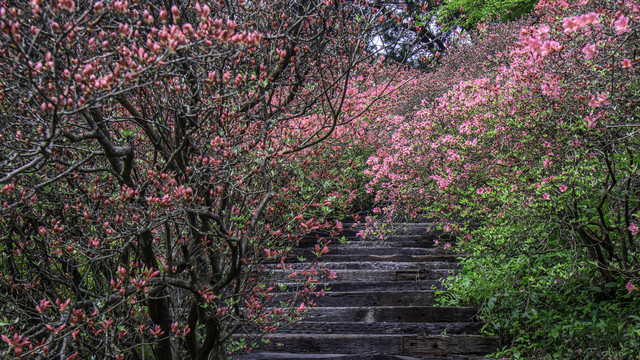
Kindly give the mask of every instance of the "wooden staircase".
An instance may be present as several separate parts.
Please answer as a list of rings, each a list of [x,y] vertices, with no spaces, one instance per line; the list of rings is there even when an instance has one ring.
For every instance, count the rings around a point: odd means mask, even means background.
[[[439,246],[434,245],[439,233],[428,231],[429,223],[410,223],[399,226],[397,231],[383,241],[363,240],[356,236],[358,227],[345,224],[343,234],[348,243],[331,242],[329,253],[320,258],[325,266],[337,272],[337,278],[326,285],[326,295],[316,299],[317,307],[311,310],[306,318],[290,328],[283,328],[268,336],[272,342],[249,354],[237,358],[244,360],[275,359],[337,359],[341,360],[390,359],[410,359],[453,360],[482,359],[484,355],[495,351],[499,345],[497,338],[477,335],[482,324],[476,321],[474,308],[438,307],[434,304],[434,291],[441,288],[440,278],[457,271],[457,255],[442,248],[442,238]],[[295,254],[308,258],[316,258],[312,251],[315,241],[311,239],[295,250]]]

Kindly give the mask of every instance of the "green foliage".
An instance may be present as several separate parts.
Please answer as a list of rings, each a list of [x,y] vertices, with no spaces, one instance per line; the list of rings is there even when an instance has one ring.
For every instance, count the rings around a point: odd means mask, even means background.
[[[536,358],[543,359],[635,359],[640,350],[640,318],[637,314],[640,298],[636,293],[628,294],[624,287],[624,279],[601,286],[598,272],[588,260],[585,250],[578,248],[563,251],[535,254],[507,255],[499,253],[488,255],[479,251],[463,260],[464,269],[460,275],[449,278],[444,282],[449,291],[440,293],[438,299],[441,305],[467,305],[476,307],[480,310],[479,319],[487,323],[484,329],[486,333],[500,336],[505,346],[496,356],[514,359]]]
[[[458,25],[465,29],[469,30],[476,29],[479,23],[486,21],[490,21],[503,22],[513,20],[533,11],[534,7],[537,2],[536,0],[448,0],[443,6],[443,11],[441,14],[441,19],[455,18],[459,18]]]

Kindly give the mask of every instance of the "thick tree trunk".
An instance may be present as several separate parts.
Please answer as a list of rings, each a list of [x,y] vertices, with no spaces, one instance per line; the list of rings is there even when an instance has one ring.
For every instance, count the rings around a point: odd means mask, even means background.
[[[147,304],[150,317],[154,324],[159,325],[164,333],[160,336],[158,341],[154,348],[155,360],[172,360],[172,350],[170,333],[171,331],[171,322],[170,311],[168,301],[168,296],[164,288],[159,288],[156,290],[151,291],[147,297]],[[140,234],[140,239],[139,244],[143,261],[148,268],[158,269],[158,263],[153,250],[152,245],[153,244],[151,231],[147,229]]]

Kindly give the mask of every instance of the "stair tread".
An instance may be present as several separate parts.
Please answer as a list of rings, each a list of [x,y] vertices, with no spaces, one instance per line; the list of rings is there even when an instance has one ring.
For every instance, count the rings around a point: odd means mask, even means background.
[[[427,270],[432,269],[455,269],[459,267],[456,263],[445,261],[434,261],[427,264],[415,262],[402,262],[378,260],[379,261],[343,261],[339,262],[327,261],[321,261],[313,267],[317,268],[326,268],[334,270],[350,270],[365,269],[369,270],[376,269],[396,269],[400,270],[419,269],[423,269]],[[305,263],[293,263],[291,269],[299,269],[309,267],[309,265]],[[265,268],[277,271],[283,271],[280,269],[275,267],[280,264],[268,264]]]
[[[312,359],[315,360],[387,360],[420,360],[422,359],[397,355],[369,355],[363,354],[359,355],[355,354],[316,354],[294,353],[266,352],[259,352],[243,356],[241,359],[246,360],[277,359],[300,360]]]
[[[393,334],[416,335],[436,335],[444,333],[451,334],[472,334],[477,333],[484,324],[476,322],[421,322],[389,323],[349,322],[316,322],[303,320],[290,327],[278,329],[279,333],[286,333],[309,334],[321,332],[329,334],[343,334],[350,333],[373,334]]]
[[[360,354],[316,354],[294,353],[266,352],[258,352],[242,356],[241,359],[246,360],[278,359],[299,360],[305,360],[309,359],[318,360],[397,360],[493,360],[485,357],[454,356],[452,357],[434,356],[422,357],[418,358],[398,355],[375,355]]]
[[[380,281],[367,283],[365,282],[355,282],[319,283],[315,284],[316,289],[324,289],[343,292],[364,291],[372,291],[385,290],[389,291],[400,290],[426,290],[441,289],[441,282],[438,280],[414,280],[406,281]],[[288,288],[297,288],[299,284],[294,282],[284,281],[281,282],[273,281],[274,284],[281,284]]]
[[[275,349],[281,349],[298,353],[308,352],[313,354],[324,353],[336,353],[357,354],[398,355],[414,357],[454,355],[463,355],[484,356],[495,349],[499,343],[497,338],[478,335],[433,335],[377,334],[330,334],[322,333],[300,334],[275,333],[264,337],[269,340],[269,344],[260,344],[257,350],[271,351]]]
[[[396,291],[382,290],[356,291],[326,291],[324,295],[312,299],[318,307],[328,306],[343,307],[358,305],[356,306],[411,306],[415,305],[430,306],[434,305],[435,290],[412,290],[400,289]],[[296,294],[286,293],[279,293],[273,298],[273,303],[279,303],[279,301],[293,298]]]
[[[427,279],[436,280],[453,274],[457,271],[454,269],[444,269],[438,268],[430,269],[341,269],[335,270],[335,279],[323,279],[322,282],[333,283],[347,281],[355,281],[359,280],[363,282],[394,281],[407,280],[418,280]],[[267,277],[268,279],[277,280],[277,279],[284,280],[289,278],[293,275],[305,277],[293,268],[286,271],[276,271]]]
[[[318,307],[310,310],[306,315],[306,321],[333,321],[380,322],[414,322],[423,321],[425,322],[472,321],[475,316],[475,308],[470,308],[423,306],[374,306],[356,307]]]
[[[446,250],[442,247],[431,247],[427,248],[419,247],[398,247],[382,246],[379,244],[371,244],[371,246],[354,246],[350,244],[345,245],[341,244],[339,245],[333,245],[328,247],[329,251],[329,254],[342,254],[346,252],[357,252],[371,254],[375,255],[378,254],[384,255],[405,254],[426,255],[443,253],[447,252],[451,253],[451,250]],[[312,253],[315,249],[303,248],[295,248],[293,253]]]
[[[401,338],[412,337],[420,339],[486,339],[490,340],[497,339],[497,337],[474,334],[448,334],[444,335],[440,334],[427,335],[415,334],[362,334],[358,333],[336,334],[315,333],[305,334],[275,333],[263,336],[266,338],[273,339],[295,338],[312,339],[321,337],[329,339],[356,339],[379,338]],[[246,334],[247,337],[258,334]]]
[[[421,262],[425,263],[434,262],[456,262],[465,257],[465,254],[454,254],[450,252],[446,253],[424,254],[419,255],[413,254],[366,254],[368,253],[352,254],[345,253],[337,254],[332,252],[322,255],[320,262],[345,262],[368,261],[386,261],[415,262]],[[308,260],[316,260],[316,255],[311,253],[311,250],[306,250],[310,252],[305,256],[301,254],[287,258],[287,262],[292,263],[307,261]],[[274,263],[274,262],[265,261],[265,264]]]

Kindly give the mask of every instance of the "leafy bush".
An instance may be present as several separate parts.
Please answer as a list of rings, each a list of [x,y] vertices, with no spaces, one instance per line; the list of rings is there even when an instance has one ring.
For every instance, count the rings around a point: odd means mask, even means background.
[[[480,309],[479,320],[486,322],[484,333],[501,336],[504,346],[495,356],[521,359],[534,357],[542,359],[633,359],[640,351],[640,318],[637,310],[640,305],[640,299],[634,294],[628,294],[621,276],[617,282],[611,282],[601,286],[600,276],[583,249],[569,249],[565,251],[541,254],[502,255],[498,253],[489,254],[479,252],[463,260],[464,269],[462,273],[445,281],[448,291],[439,294],[438,298],[441,305],[469,305]]]
[[[442,18],[460,17],[459,26],[469,30],[476,29],[478,25],[487,20],[494,20],[497,22],[513,20],[518,18],[533,11],[537,1],[531,0],[447,0],[443,6]]]

